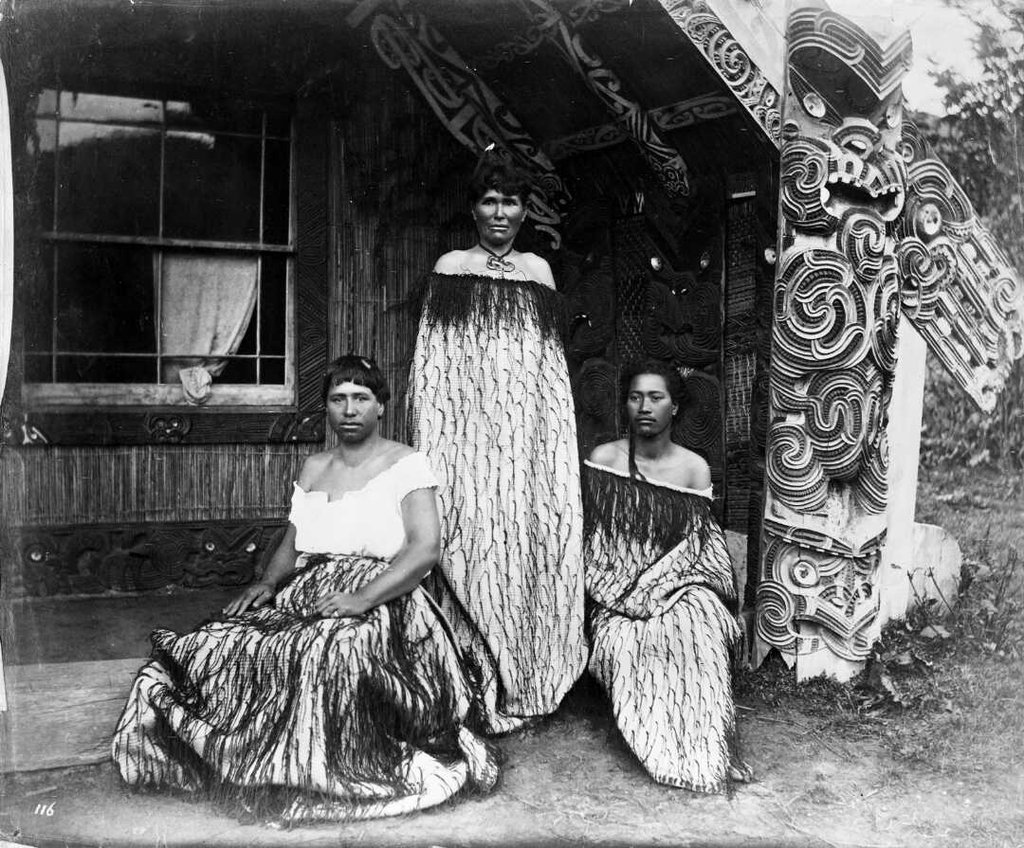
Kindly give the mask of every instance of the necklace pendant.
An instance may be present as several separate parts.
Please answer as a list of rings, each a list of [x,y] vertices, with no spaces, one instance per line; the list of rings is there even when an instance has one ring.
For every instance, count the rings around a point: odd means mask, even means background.
[[[515,263],[497,255],[492,254],[488,256],[485,264],[488,269],[505,273],[510,273],[516,270]]]

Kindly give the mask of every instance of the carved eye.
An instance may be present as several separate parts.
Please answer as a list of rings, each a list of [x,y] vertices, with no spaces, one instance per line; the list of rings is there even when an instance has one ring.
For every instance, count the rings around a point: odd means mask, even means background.
[[[704,270],[708,268],[711,262],[711,256],[708,251],[704,251],[701,255],[699,260],[699,264],[700,270]]]
[[[256,544],[253,542],[249,542],[245,547],[245,552],[250,553],[254,552],[256,549]]]
[[[45,551],[42,547],[34,546],[28,550],[27,555],[30,562],[37,563],[42,562],[45,558]]]
[[[806,112],[812,116],[819,119],[825,116],[826,112],[825,103],[819,95],[811,91],[803,97],[803,105]]]
[[[777,256],[777,250],[773,247],[768,247],[764,249],[764,259],[767,264],[772,265],[776,264]]]
[[[915,216],[915,221],[918,233],[931,238],[939,233],[943,225],[941,210],[933,203],[926,203],[919,208]]]
[[[900,104],[890,104],[887,108],[885,114],[886,125],[891,128],[895,128],[900,125],[902,118],[902,110]]]
[[[662,260],[656,256],[652,256],[650,259],[650,264],[651,268],[655,271],[660,271],[662,267]]]
[[[206,552],[213,552],[216,548],[216,544],[212,541],[208,541],[204,543],[203,547]]]
[[[800,559],[791,567],[791,577],[796,585],[805,588],[813,587],[819,583],[819,575],[816,567],[811,561]]]

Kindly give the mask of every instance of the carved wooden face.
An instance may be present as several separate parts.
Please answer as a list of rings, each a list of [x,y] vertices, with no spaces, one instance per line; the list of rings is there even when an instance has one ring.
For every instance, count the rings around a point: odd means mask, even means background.
[[[804,10],[795,14],[790,26],[789,99],[782,132],[785,143],[782,161],[782,199],[784,215],[794,226],[814,232],[832,233],[850,211],[876,215],[888,225],[895,221],[903,210],[907,178],[906,168],[899,150],[902,122],[902,92],[899,84],[910,63],[910,41],[906,35],[883,47],[866,33],[838,16],[818,10]]]
[[[858,556],[824,552],[775,539],[767,550],[765,578],[758,589],[758,606],[762,612],[758,621],[759,634],[772,644],[796,648],[800,642],[823,641],[836,654],[852,660],[860,658],[870,647],[873,636],[871,626],[877,614],[879,601],[874,585],[878,555]],[[814,624],[812,640],[802,635],[801,624]],[[818,645],[806,644],[799,647],[814,651]]]

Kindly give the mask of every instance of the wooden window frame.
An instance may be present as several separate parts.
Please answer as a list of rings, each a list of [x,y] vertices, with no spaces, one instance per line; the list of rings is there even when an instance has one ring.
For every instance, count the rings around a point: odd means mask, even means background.
[[[33,396],[33,390],[26,391],[23,356],[13,362],[3,409],[3,441],[8,444],[33,445],[111,445],[315,442],[324,439],[323,405],[321,399],[321,377],[328,355],[327,317],[329,264],[327,231],[328,179],[328,123],[311,104],[298,111],[293,120],[293,156],[294,252],[292,256],[292,292],[291,337],[293,341],[293,395],[287,403],[202,406],[162,403],[126,406],[103,402],[102,396],[88,406],[56,403]]]

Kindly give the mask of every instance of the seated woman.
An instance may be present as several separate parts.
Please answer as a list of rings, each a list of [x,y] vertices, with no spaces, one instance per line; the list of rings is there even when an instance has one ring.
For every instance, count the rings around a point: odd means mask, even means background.
[[[225,617],[180,636],[164,629],[153,632],[153,659],[139,672],[114,735],[113,756],[125,781],[133,787],[175,787],[191,791],[208,790],[252,804],[261,801],[264,814],[289,822],[370,818],[404,813],[444,802],[468,782],[491,788],[498,773],[487,747],[464,726],[473,698],[445,623],[419,583],[438,560],[439,534],[435,477],[423,454],[378,436],[377,425],[390,392],[378,367],[367,359],[348,355],[332,362],[323,381],[328,424],[340,437],[336,448],[307,458],[295,485],[288,528],[263,577],[224,608]]]
[[[663,363],[650,361],[626,370],[620,383],[630,427],[630,437],[595,447],[584,467],[584,557],[592,649],[589,668],[610,697],[616,720],[624,739],[656,781],[701,792],[722,792],[730,778],[744,779],[746,770],[736,753],[729,649],[739,632],[731,611],[736,599],[734,577],[723,534],[710,513],[711,483],[709,467],[701,457],[671,441],[672,421],[684,399],[681,376]]]

